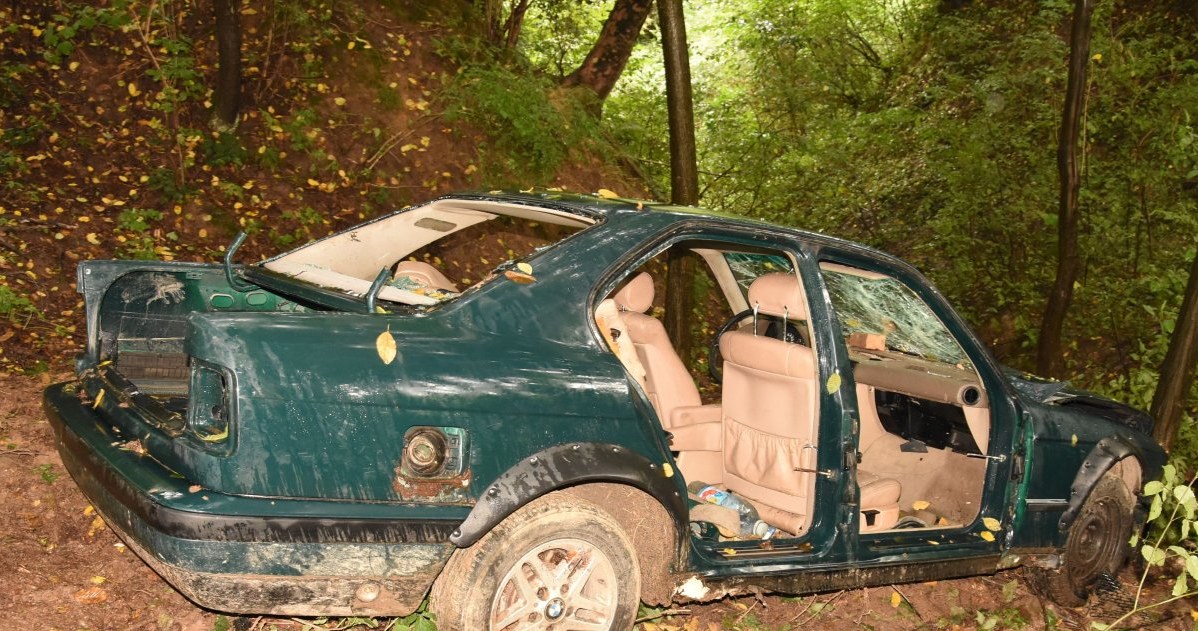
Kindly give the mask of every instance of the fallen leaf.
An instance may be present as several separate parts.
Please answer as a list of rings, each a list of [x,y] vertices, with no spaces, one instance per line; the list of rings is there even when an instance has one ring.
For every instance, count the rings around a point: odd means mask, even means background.
[[[203,487],[200,485],[192,485],[188,487],[189,494],[190,493],[195,493],[200,491]]]
[[[1001,524],[999,520],[992,517],[985,517],[983,520],[983,524],[988,530],[996,532],[1001,530]]]
[[[140,96],[141,92],[136,83],[131,82],[127,84],[128,93],[131,97],[135,97]]]
[[[107,591],[97,586],[90,586],[77,591],[74,595],[74,599],[81,604],[97,604],[105,602],[108,597]]]
[[[219,442],[224,440],[228,438],[229,434],[229,430],[227,426],[222,432],[215,434],[199,436],[201,440],[207,442]]]
[[[1074,433],[1071,438],[1071,445],[1075,447],[1078,443],[1078,436]]]
[[[88,581],[94,585],[100,585],[107,581],[105,577],[97,575],[93,577]]]
[[[673,466],[669,463],[663,463],[662,469],[665,477],[669,478],[673,477],[674,473]]]
[[[93,410],[99,408],[105,398],[106,392],[102,387],[97,394],[92,406]]]
[[[992,542],[996,540],[992,532],[988,531],[983,531],[978,534],[982,539],[988,542]]]
[[[611,199],[618,198],[619,195],[613,191],[604,188],[600,188],[597,192],[597,196],[601,198],[607,199]]]
[[[826,389],[829,394],[835,394],[840,388],[842,383],[842,379],[839,373],[835,372],[829,377],[826,384]]]
[[[926,510],[931,504],[927,501],[923,500],[918,500],[912,503],[912,510],[919,511]]]
[[[530,284],[536,282],[536,278],[532,275],[523,273],[515,270],[506,270],[504,273],[505,277],[519,284]]]
[[[376,349],[379,356],[385,365],[391,364],[395,359],[397,355],[397,346],[395,338],[391,333],[388,326],[388,329],[378,335],[376,339]]]
[[[890,603],[893,608],[898,608],[903,600],[902,596],[896,591],[892,591]]]
[[[90,243],[94,245],[100,245],[101,241],[93,231],[92,233],[87,233],[86,240]]]
[[[516,265],[516,269],[525,274],[531,275],[533,273],[533,269],[531,265],[525,262],[521,262]]]
[[[339,96],[334,98],[334,103],[339,106],[344,106],[347,102],[345,98]]]
[[[732,548],[724,548],[722,552],[726,555],[731,556],[737,555],[736,554],[736,550]]]

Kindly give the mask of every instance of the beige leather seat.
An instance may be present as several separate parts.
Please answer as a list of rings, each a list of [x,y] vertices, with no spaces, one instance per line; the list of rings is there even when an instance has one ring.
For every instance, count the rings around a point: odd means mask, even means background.
[[[811,523],[817,474],[818,416],[818,373],[815,355],[810,347],[744,331],[729,331],[719,340],[723,362],[723,484],[730,490],[750,499],[765,521],[797,536],[805,532]],[[806,303],[799,280],[794,274],[774,273],[757,277],[748,290],[749,303],[761,314],[794,320],[806,320]],[[862,513],[870,515],[868,527],[863,516],[862,529],[877,530],[893,525],[898,518],[899,482],[860,473]]]
[[[643,387],[664,428],[676,435],[671,448],[678,452],[676,461],[687,481],[700,480],[713,484],[721,482],[720,451],[721,436],[719,431],[720,405],[703,405],[697,388],[690,374],[676,352],[661,321],[645,313],[651,308],[655,294],[653,279],[648,273],[639,273],[612,296],[644,372]]]
[[[394,277],[406,277],[423,286],[450,292],[458,292],[455,284],[430,264],[421,261],[406,260],[398,262],[395,268]]]
[[[729,331],[719,341],[723,361],[723,453],[724,485],[730,490],[750,499],[764,520],[796,536],[807,530],[812,513],[816,475],[798,470],[816,470],[817,410],[817,370],[812,348],[744,331]],[[792,274],[775,273],[761,276],[751,284],[748,294],[749,303],[760,313],[794,320],[806,318],[806,304],[797,278]]]

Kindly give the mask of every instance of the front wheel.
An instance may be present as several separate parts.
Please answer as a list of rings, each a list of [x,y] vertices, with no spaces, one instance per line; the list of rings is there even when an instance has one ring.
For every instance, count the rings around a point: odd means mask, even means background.
[[[1107,474],[1095,485],[1070,528],[1062,558],[1062,566],[1056,570],[1037,570],[1032,586],[1059,604],[1074,607],[1084,604],[1093,585],[1102,574],[1116,574],[1126,557],[1133,523],[1134,498],[1124,483],[1113,475]]]
[[[517,510],[471,547],[456,551],[431,589],[430,606],[440,631],[507,631],[545,629],[560,631],[597,631],[630,629],[635,621],[640,589],[640,572],[632,544],[617,522],[598,506],[562,493],[551,493]]]

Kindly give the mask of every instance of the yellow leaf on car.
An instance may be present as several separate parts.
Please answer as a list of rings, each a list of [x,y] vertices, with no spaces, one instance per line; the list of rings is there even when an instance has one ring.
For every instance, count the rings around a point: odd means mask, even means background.
[[[1071,438],[1071,445],[1075,447],[1078,443],[1078,438],[1076,434],[1073,434]]]
[[[829,394],[835,394],[840,388],[843,380],[838,372],[832,374],[828,379],[826,385],[826,389]]]
[[[376,339],[376,349],[381,360],[387,365],[391,364],[395,359],[397,355],[397,346],[395,338],[388,329],[378,335]]]
[[[992,517],[987,517],[982,520],[984,525],[988,530],[997,532],[1001,529],[1001,525],[1000,521]]]
[[[988,531],[983,531],[978,534],[982,539],[988,542],[992,542],[996,540],[992,532]]]
[[[218,442],[227,439],[229,435],[229,431],[227,427],[222,432],[215,434],[199,436],[201,440],[207,442]]]
[[[612,190],[601,188],[597,190],[597,195],[602,198],[609,199],[617,198],[620,196]]]
[[[521,262],[516,265],[516,268],[522,273],[531,275],[533,273],[533,269],[531,265],[525,262]]]
[[[930,507],[930,502],[923,500],[918,500],[912,503],[912,509],[916,511],[920,511],[925,510]]]

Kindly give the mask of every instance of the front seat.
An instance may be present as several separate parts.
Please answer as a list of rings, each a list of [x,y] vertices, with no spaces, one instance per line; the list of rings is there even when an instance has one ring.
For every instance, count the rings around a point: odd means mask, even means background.
[[[812,517],[818,465],[818,370],[815,355],[809,346],[756,334],[752,331],[736,330],[725,333],[719,341],[723,362],[723,483],[728,489],[750,499],[765,522],[799,536],[809,528]],[[749,303],[758,313],[794,321],[807,319],[806,304],[798,278],[792,273],[770,273],[756,278],[748,290]],[[902,490],[897,481],[861,475],[862,512],[869,515],[868,530],[880,530],[898,521],[898,497]]]

